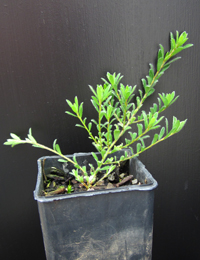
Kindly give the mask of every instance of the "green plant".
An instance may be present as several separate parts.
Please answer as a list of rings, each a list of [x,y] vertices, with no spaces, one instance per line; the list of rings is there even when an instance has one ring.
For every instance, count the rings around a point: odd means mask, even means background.
[[[175,96],[175,92],[164,94],[159,94],[158,100],[158,104],[154,103],[149,112],[140,111],[144,102],[155,90],[155,86],[159,79],[170,66],[172,62],[177,61],[180,57],[172,58],[177,54],[183,50],[192,46],[193,44],[183,45],[188,39],[186,32],[180,33],[177,30],[175,39],[172,33],[170,35],[171,48],[165,55],[164,48],[160,43],[160,48],[158,52],[156,72],[154,66],[150,63],[149,75],[142,79],[143,91],[139,89],[139,95],[135,96],[134,92],[136,88],[128,85],[124,86],[120,81],[122,78],[121,74],[113,74],[107,73],[107,79],[103,79],[104,85],[97,85],[96,91],[93,87],[89,86],[93,94],[91,101],[98,114],[97,120],[92,119],[89,123],[86,123],[86,118],[83,117],[83,103],[79,104],[77,96],[73,102],[66,100],[72,112],[66,111],[66,113],[79,119],[80,124],[75,125],[86,130],[96,149],[101,154],[100,160],[94,152],[92,154],[98,166],[90,165],[90,173],[87,172],[85,166],[80,166],[77,162],[75,156],[71,160],[62,154],[61,150],[56,139],[53,144],[53,149],[38,143],[33,136],[30,128],[28,137],[23,140],[15,134],[11,133],[12,139],[8,139],[4,144],[14,146],[20,144],[30,144],[35,147],[48,150],[60,156],[59,162],[70,162],[75,166],[70,174],[74,175],[76,180],[84,185],[88,189],[96,185],[98,171],[106,171],[101,180],[107,177],[121,161],[127,160],[139,155],[139,154],[180,131],[187,121],[181,121],[174,117],[173,118],[171,131],[168,128],[168,121],[165,117],[165,126],[161,126],[160,123],[164,116],[159,117],[160,114],[177,100],[178,96]],[[124,156],[121,156],[120,160],[116,160],[115,156],[107,157],[111,154],[124,148],[129,148],[133,151],[130,157],[126,151]],[[150,137],[148,132],[160,128],[159,132],[154,134],[151,142],[145,146],[146,139]],[[92,129],[95,125],[99,134],[96,136],[94,135]],[[132,125],[136,125],[137,132],[132,131]],[[124,134],[130,136],[121,141]],[[72,190],[68,185],[68,193]],[[131,146],[136,143],[134,150]]]

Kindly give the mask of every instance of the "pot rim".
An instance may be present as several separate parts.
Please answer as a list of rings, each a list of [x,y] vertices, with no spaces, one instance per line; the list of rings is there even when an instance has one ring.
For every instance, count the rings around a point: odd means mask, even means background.
[[[41,163],[44,159],[51,158],[53,159],[60,158],[60,156],[56,156],[52,155],[54,156],[44,156],[40,158],[37,160],[38,166],[38,172],[36,186],[34,192],[34,199],[38,201],[39,202],[51,202],[56,200],[73,199],[71,198],[88,197],[102,195],[112,193],[126,192],[135,191],[149,191],[153,190],[158,186],[157,182],[145,167],[145,166],[138,158],[134,158],[131,160],[136,160],[137,165],[144,171],[145,171],[146,176],[150,182],[149,184],[135,185],[129,185],[121,187],[110,189],[99,190],[91,191],[86,191],[80,192],[73,194],[66,194],[56,195],[49,197],[47,197],[39,195],[40,187],[41,187],[41,183],[43,179],[42,174],[42,163]],[[67,155],[68,157],[77,156],[82,156],[91,155],[91,153],[75,153],[72,155]]]

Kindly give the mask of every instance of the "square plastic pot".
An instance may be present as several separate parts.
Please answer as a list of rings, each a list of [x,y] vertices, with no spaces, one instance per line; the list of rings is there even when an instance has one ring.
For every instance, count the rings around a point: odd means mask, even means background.
[[[152,252],[153,218],[154,190],[157,186],[157,182],[138,159],[134,158],[129,161],[129,172],[142,183],[146,183],[143,185],[132,185],[108,190],[81,192],[75,194],[46,197],[42,196],[43,185],[42,168],[44,158],[46,167],[54,166],[58,168],[61,167],[61,163],[57,162],[58,156],[41,157],[38,161],[38,174],[36,188],[34,192],[34,198],[37,200],[41,224],[46,255],[48,260],[98,260],[150,260]],[[91,153],[83,154],[76,154],[77,161],[80,163],[86,160],[91,163],[94,163]],[[116,157],[121,156],[123,152],[117,152]]]

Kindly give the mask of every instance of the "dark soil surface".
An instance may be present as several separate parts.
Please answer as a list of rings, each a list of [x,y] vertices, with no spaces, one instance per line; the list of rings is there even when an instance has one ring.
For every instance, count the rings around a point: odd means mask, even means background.
[[[82,184],[76,181],[74,176],[67,172],[60,169],[53,167],[43,170],[44,188],[43,195],[50,196],[60,194],[66,194],[75,193],[79,192],[86,191],[86,187]],[[87,191],[96,190],[111,189],[126,185],[138,185],[142,184],[136,179],[135,180],[133,175],[129,175],[129,162],[125,161],[120,165],[118,165],[115,169],[108,177],[101,181],[99,181],[105,173],[99,172],[94,186]]]

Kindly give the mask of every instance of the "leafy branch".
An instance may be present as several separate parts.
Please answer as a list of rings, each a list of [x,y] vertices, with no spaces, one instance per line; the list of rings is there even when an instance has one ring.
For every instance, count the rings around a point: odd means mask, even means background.
[[[103,79],[103,85],[97,85],[96,89],[89,85],[92,94],[91,99],[92,104],[98,115],[96,119],[92,119],[87,124],[87,118],[83,116],[83,103],[79,103],[77,96],[73,102],[66,100],[67,103],[72,110],[65,113],[78,118],[80,123],[75,126],[84,128],[87,132],[96,150],[100,153],[100,157],[93,153],[91,153],[97,165],[90,165],[90,172],[88,173],[85,166],[81,166],[77,161],[75,156],[71,159],[62,154],[60,147],[57,143],[57,139],[53,143],[53,149],[38,143],[32,135],[31,129],[29,129],[28,137],[23,140],[15,134],[11,133],[11,139],[9,139],[3,144],[14,146],[20,144],[30,144],[35,147],[45,149],[60,156],[59,162],[69,162],[73,164],[74,168],[71,172],[75,179],[88,189],[96,185],[98,172],[105,172],[101,180],[107,178],[120,162],[133,158],[162,141],[163,141],[177,133],[183,128],[187,120],[181,121],[174,117],[173,118],[171,131],[168,128],[168,118],[159,115],[176,101],[179,96],[175,96],[175,92],[158,94],[158,104],[154,103],[147,114],[143,109],[140,113],[141,108],[148,97],[154,93],[156,84],[164,73],[170,67],[172,63],[180,59],[180,57],[174,57],[183,50],[194,45],[188,44],[184,45],[188,38],[186,31],[180,34],[177,30],[175,37],[170,32],[170,50],[165,53],[164,48],[160,43],[157,57],[156,70],[152,64],[149,64],[149,71],[147,76],[140,81],[142,81],[143,91],[139,89],[139,95],[135,95],[136,86],[123,85],[120,81],[124,77],[120,74],[112,73],[114,74],[107,73],[107,78]],[[113,154],[125,148],[130,148],[132,152],[131,156],[125,151],[118,161]],[[149,132],[160,128],[159,132],[154,134],[151,142],[146,147],[145,140],[150,138]],[[165,126],[161,127],[160,122],[165,118]],[[127,133],[129,134],[129,138],[121,138]],[[94,126],[97,130],[97,136],[94,135]],[[132,128],[135,127],[134,131]]]

